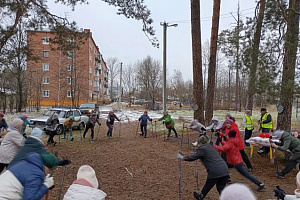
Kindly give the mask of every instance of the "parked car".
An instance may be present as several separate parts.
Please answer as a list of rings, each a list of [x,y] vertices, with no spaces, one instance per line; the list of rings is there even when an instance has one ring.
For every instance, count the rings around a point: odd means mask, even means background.
[[[79,109],[83,115],[90,115],[94,113],[96,114],[99,119],[99,104],[97,103],[82,103],[79,107]]]
[[[65,108],[51,108],[41,117],[30,119],[31,122],[34,122],[34,127],[38,127],[45,131],[46,129],[46,122],[47,120],[52,114],[57,113],[59,118],[59,125],[56,130],[57,134],[59,134],[63,133],[64,129],[63,123],[69,116],[74,115],[74,116],[76,120],[81,120],[78,122],[74,122],[72,126],[72,128],[76,128],[82,130],[85,126],[89,119],[87,116],[81,114],[80,110],[79,109]]]

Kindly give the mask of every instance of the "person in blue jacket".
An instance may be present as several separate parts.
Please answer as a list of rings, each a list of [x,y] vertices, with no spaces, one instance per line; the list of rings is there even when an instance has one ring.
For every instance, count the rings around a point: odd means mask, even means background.
[[[152,119],[148,116],[148,112],[146,111],[144,111],[144,114],[139,117],[141,118],[137,119],[140,121],[141,134],[143,137],[143,134],[146,139],[147,136],[147,120],[151,121],[152,123]]]
[[[27,138],[26,135],[26,129],[27,125],[34,125],[34,123],[29,121],[27,118],[28,118],[28,115],[26,114],[21,114],[23,115],[19,116],[19,120],[20,118],[24,123],[24,129],[22,131],[23,136],[26,138]]]
[[[52,169],[57,166],[58,162],[57,158],[53,154],[47,153],[40,155],[36,153],[32,153],[27,155],[26,159],[8,168],[5,172],[0,175],[0,199],[11,200],[40,200],[46,194],[48,190],[54,188],[54,179],[48,174],[45,178],[44,165],[46,168]]]
[[[8,126],[5,119],[4,120],[4,115],[1,111],[0,114],[0,129],[2,130],[3,127],[6,131],[8,127]]]

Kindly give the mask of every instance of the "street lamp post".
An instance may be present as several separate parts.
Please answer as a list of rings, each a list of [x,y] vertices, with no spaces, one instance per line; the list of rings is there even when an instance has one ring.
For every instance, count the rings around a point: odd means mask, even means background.
[[[163,110],[165,113],[166,109],[166,102],[167,98],[166,91],[166,42],[167,36],[166,38],[167,34],[166,36],[167,31],[167,27],[176,27],[179,25],[177,24],[169,24],[165,22],[159,24],[162,26],[163,26]]]

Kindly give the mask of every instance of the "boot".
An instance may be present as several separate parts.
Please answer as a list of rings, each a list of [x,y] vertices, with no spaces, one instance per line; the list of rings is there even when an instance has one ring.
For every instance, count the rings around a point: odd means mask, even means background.
[[[62,139],[66,139],[66,135],[65,135],[60,138]]]
[[[70,141],[73,141],[74,139],[74,137],[72,136],[70,136]]]
[[[204,195],[203,194],[199,194],[196,192],[194,192],[194,197],[198,200],[203,200],[204,199]]]

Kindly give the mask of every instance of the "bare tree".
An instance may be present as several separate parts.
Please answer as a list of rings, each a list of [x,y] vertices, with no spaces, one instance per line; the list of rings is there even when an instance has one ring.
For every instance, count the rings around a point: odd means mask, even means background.
[[[115,57],[111,58],[108,58],[106,63],[107,65],[107,67],[109,71],[109,75],[110,89],[110,99],[112,100],[114,99],[113,86],[114,81],[118,74],[119,74],[120,70],[120,66],[117,58]]]
[[[135,70],[134,66],[132,64],[128,64],[123,70],[123,76],[122,80],[123,84],[124,92],[128,94],[129,102],[130,102],[131,95],[132,96],[134,96],[135,90],[135,81],[136,77]]]

